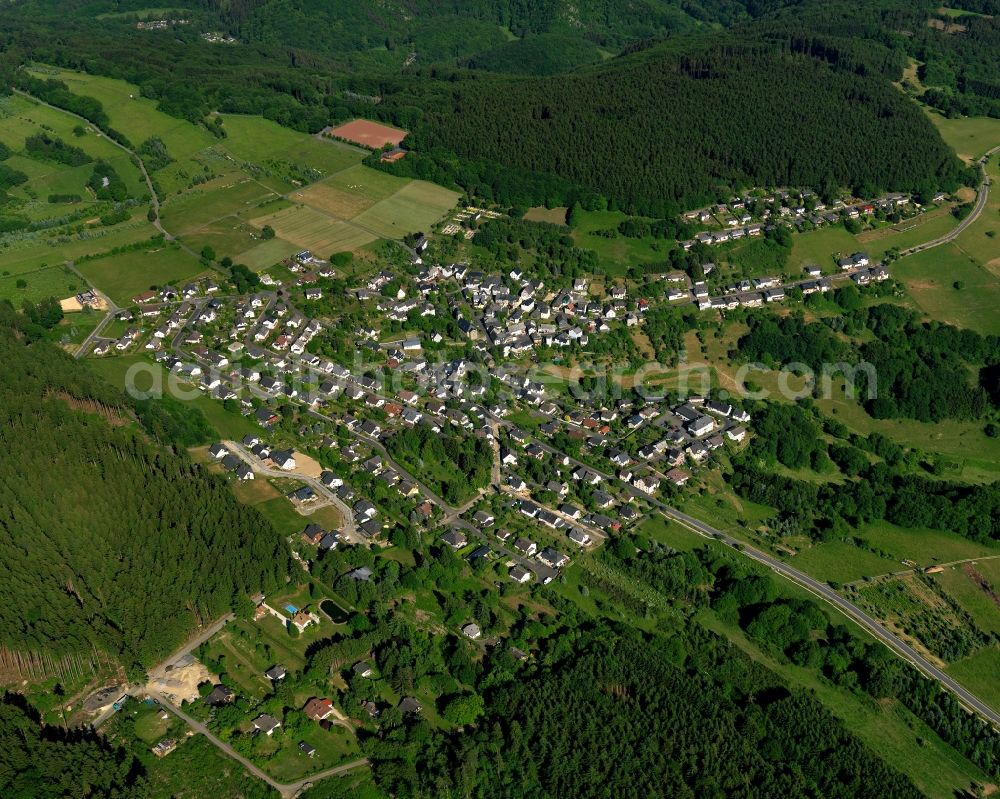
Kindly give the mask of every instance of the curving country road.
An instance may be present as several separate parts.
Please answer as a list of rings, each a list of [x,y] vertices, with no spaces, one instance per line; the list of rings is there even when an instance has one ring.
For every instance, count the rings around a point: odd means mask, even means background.
[[[986,163],[992,154],[1000,151],[1000,144],[985,153],[979,160],[978,164],[982,178],[975,205],[969,215],[954,228],[946,234],[934,240],[920,244],[902,251],[898,254],[900,258],[930,249],[950,242],[954,240],[979,218],[987,203],[991,181],[986,170]]]
[[[824,583],[774,557],[751,546],[640,491],[629,483],[620,480],[615,476],[569,456],[544,442],[535,440],[541,448],[553,454],[566,455],[571,463],[597,473],[607,482],[618,485],[630,495],[645,501],[657,508],[662,514],[703,537],[719,540],[788,579],[834,607],[862,627],[896,654],[916,668],[927,677],[936,681],[955,696],[967,710],[974,712],[1000,730],[1000,714],[927,659],[875,619]],[[509,427],[511,423],[488,414],[498,425]]]
[[[861,626],[881,642],[928,677],[935,680],[957,697],[963,706],[1000,728],[1000,714],[983,702],[876,620],[824,583],[755,548],[673,508],[658,503],[664,516],[707,538],[713,538],[737,549],[750,558],[764,565],[832,605]]]
[[[145,691],[149,696],[159,702],[160,706],[175,714],[191,728],[204,736],[215,746],[230,757],[238,762],[250,773],[273,787],[284,797],[293,797],[305,786],[314,782],[367,765],[369,761],[363,758],[310,775],[293,783],[279,783],[264,771],[216,736],[204,725],[185,713],[161,695],[152,691]]]
[[[367,765],[369,761],[363,758],[318,772],[292,783],[280,783],[215,735],[208,728],[175,705],[161,693],[151,689],[148,685],[133,685],[126,691],[129,695],[141,700],[148,697],[158,702],[161,707],[173,713],[195,731],[203,735],[218,749],[241,764],[248,772],[272,786],[286,799],[290,799],[305,787],[317,781]],[[168,667],[193,651],[217,633],[234,617],[230,612],[193,634],[185,643],[169,656],[148,671],[149,679],[165,675]],[[114,713],[116,709],[111,709],[93,722],[94,728],[98,727]],[[350,726],[345,722],[337,721],[345,726]]]

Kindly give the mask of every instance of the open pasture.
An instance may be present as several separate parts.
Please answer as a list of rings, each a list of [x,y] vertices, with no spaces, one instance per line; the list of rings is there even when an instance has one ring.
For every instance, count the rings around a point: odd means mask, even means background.
[[[222,146],[238,160],[263,165],[267,163],[284,161],[295,164],[307,165],[328,175],[360,162],[366,153],[359,149],[331,140],[322,140],[306,134],[297,132],[261,117],[234,115],[223,115],[223,127],[229,135]]]
[[[176,245],[162,244],[156,249],[135,251],[102,257],[79,264],[78,268],[91,282],[110,296],[118,305],[127,307],[132,304],[132,297],[154,286],[184,283],[203,272],[204,268],[199,261]]]
[[[964,117],[951,119],[934,112],[927,112],[930,118],[947,144],[955,150],[959,157],[968,162],[976,160],[994,147],[1000,145],[1000,120],[987,117]]]
[[[215,144],[217,140],[205,129],[186,121],[172,117],[158,110],[156,101],[141,96],[138,87],[121,80],[66,70],[53,70],[46,68],[45,72],[35,76],[44,79],[54,78],[65,83],[73,93],[94,98],[100,101],[114,128],[124,134],[136,147],[152,136],[158,136],[164,143],[170,155],[177,160],[185,159]]]
[[[181,197],[169,200],[162,208],[161,217],[164,225],[173,232],[181,234],[195,230],[228,215],[252,210],[259,204],[276,195],[255,181],[245,177],[229,177],[187,193]]]
[[[857,237],[858,245],[875,258],[880,258],[890,249],[895,247],[901,250],[944,236],[958,224],[958,220],[951,214],[951,206],[944,205],[931,209],[911,219],[906,219],[897,224],[861,233]]]
[[[902,281],[916,305],[935,320],[992,334],[1000,333],[1000,316],[996,313],[1000,304],[1000,278],[964,250],[963,243],[969,231],[958,238],[958,243],[950,243],[903,258],[893,265],[893,276]],[[996,244],[996,252],[1000,252],[1000,244]],[[995,226],[1000,229],[1000,220]]]
[[[17,308],[23,300],[37,301],[50,297],[62,298],[87,288],[81,279],[70,271],[61,263],[56,262],[49,266],[6,276],[0,276],[0,299],[9,299]]]

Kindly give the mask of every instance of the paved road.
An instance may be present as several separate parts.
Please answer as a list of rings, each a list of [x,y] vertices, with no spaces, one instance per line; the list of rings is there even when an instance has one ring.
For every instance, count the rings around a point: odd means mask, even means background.
[[[285,471],[266,467],[240,444],[231,440],[221,442],[234,454],[250,466],[254,472],[268,477],[300,480],[306,483],[320,496],[325,498],[336,507],[343,517],[342,533],[351,543],[360,544],[364,543],[362,536],[357,532],[352,511],[334,492],[328,488],[318,479],[294,471]]]
[[[945,688],[953,693],[966,708],[976,713],[1000,729],[1000,714],[970,692],[869,615],[833,590],[830,586],[811,577],[781,561],[690,516],[658,502],[662,514],[706,538],[714,538],[736,548],[748,557],[764,565],[799,585],[835,607],[865,629],[899,656],[910,663],[926,676],[937,681]]]
[[[316,773],[293,783],[279,783],[264,771],[216,736],[203,724],[185,713],[160,694],[150,691],[145,692],[163,707],[176,715],[197,732],[205,736],[213,745],[238,762],[250,773],[279,791],[283,797],[293,797],[305,786],[331,776],[349,771],[368,764],[368,760],[363,758]]]
[[[617,479],[617,477],[567,455],[571,463],[597,473],[608,482],[619,486],[627,493],[651,504],[669,518],[705,537],[722,541],[809,591],[815,596],[832,605],[865,629],[899,656],[911,664],[926,676],[936,681],[956,696],[963,705],[1000,729],[1000,714],[953,679],[876,620],[835,591],[827,584],[817,580],[774,557],[752,547],[703,522],[646,495],[630,484]],[[544,442],[534,441],[550,453],[566,455]],[[502,426],[512,426],[510,422],[490,417]]]
[[[214,745],[230,757],[239,762],[252,774],[275,788],[284,797],[294,797],[305,785],[369,764],[364,758],[322,771],[295,782],[286,784],[280,783],[216,736],[203,724],[185,713],[160,692],[150,690],[147,685],[130,686],[127,692],[131,696],[142,699],[149,697],[159,702],[160,706],[176,715],[197,732],[202,734]],[[222,629],[235,615],[227,614],[193,635],[180,648],[148,671],[149,679],[165,676],[167,668],[192,652]],[[95,728],[112,715],[112,711],[93,723]],[[353,730],[347,723],[338,720],[337,723]]]
[[[978,164],[982,178],[975,205],[970,214],[948,233],[934,240],[917,245],[900,252],[899,257],[903,257],[936,247],[954,240],[972,224],[978,219],[985,207],[988,199],[989,189],[991,182],[985,167],[987,161],[992,154],[1000,151],[1000,145],[991,149],[979,159]]]
[[[66,265],[73,273],[89,286],[91,290],[105,302],[107,310],[105,316],[88,336],[84,340],[73,355],[77,359],[84,357],[89,351],[94,341],[98,338],[120,309],[111,299],[111,298],[91,284],[89,280],[79,271],[73,261],[68,261]]]

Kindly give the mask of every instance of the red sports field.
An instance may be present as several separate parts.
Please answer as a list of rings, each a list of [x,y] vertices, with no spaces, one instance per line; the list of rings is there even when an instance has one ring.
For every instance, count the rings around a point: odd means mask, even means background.
[[[409,132],[368,120],[357,119],[327,131],[330,135],[374,149],[379,149],[388,143],[397,147]]]

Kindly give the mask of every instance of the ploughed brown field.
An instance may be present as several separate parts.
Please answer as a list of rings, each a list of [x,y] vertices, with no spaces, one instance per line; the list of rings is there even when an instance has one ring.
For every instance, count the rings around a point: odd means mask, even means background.
[[[358,119],[328,130],[330,135],[377,150],[387,144],[397,146],[406,136],[408,131],[395,128],[368,120]]]

